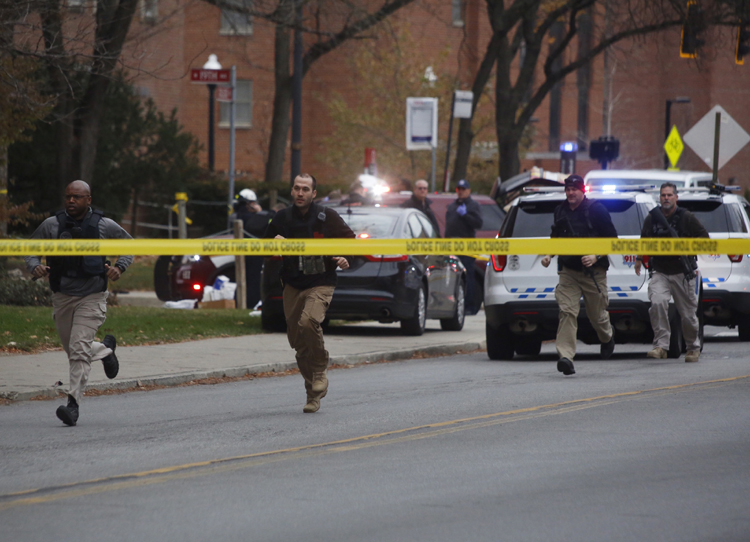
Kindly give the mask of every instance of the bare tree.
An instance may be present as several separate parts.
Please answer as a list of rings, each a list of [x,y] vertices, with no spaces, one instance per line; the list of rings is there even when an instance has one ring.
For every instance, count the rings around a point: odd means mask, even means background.
[[[519,145],[524,129],[546,96],[568,75],[586,66],[598,55],[622,40],[654,33],[684,24],[685,2],[673,0],[486,0],[487,16],[493,32],[473,82],[474,109],[494,70],[496,79],[495,90],[495,119],[499,156],[499,174],[501,179],[507,179],[519,172]],[[452,178],[462,178],[466,173],[473,140],[472,119],[461,119]],[[704,16],[707,24],[727,24],[736,19],[735,5],[738,0],[708,3]],[[585,47],[579,38],[580,22],[584,15],[592,21],[605,20],[606,11],[607,30],[594,27]],[[551,44],[545,55],[544,46],[547,42]],[[512,77],[512,67],[518,71]]]
[[[271,132],[264,181],[275,182],[282,180],[287,141],[290,124],[290,109],[292,98],[292,72],[290,64],[290,40],[293,30],[299,29],[316,40],[304,50],[302,74],[303,78],[317,60],[350,40],[359,38],[401,8],[410,4],[415,0],[380,0],[376,1],[326,0],[257,0],[252,2],[240,0],[204,0],[210,4],[250,16],[263,18],[275,24],[275,52],[274,56],[275,90]],[[299,7],[303,15],[301,20],[295,17],[295,11]]]

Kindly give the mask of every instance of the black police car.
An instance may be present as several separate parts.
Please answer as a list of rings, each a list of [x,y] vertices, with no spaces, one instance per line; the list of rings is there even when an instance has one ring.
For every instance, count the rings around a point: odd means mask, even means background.
[[[341,254],[349,259],[349,269],[338,271],[338,283],[326,317],[330,320],[376,320],[382,323],[400,322],[403,333],[407,335],[422,335],[427,319],[439,319],[442,329],[459,331],[463,328],[464,316],[465,269],[457,257],[449,255],[385,255],[349,256]],[[366,243],[369,238],[434,238],[438,236],[427,217],[419,210],[390,207],[352,207],[340,206],[335,208],[355,233],[359,242]],[[286,327],[283,310],[282,287],[279,278],[281,257],[266,258],[261,281],[262,321],[263,328],[270,331],[283,331]]]

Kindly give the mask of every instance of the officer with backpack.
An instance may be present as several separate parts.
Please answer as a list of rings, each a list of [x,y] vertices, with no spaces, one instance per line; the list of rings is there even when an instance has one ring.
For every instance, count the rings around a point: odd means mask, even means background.
[[[295,349],[297,365],[304,379],[307,398],[303,413],[313,413],[319,411],[321,399],[326,396],[328,388],[327,368],[330,356],[325,348],[322,325],[332,298],[337,280],[337,268],[347,269],[349,264],[346,258],[338,256],[283,256],[280,276],[283,287],[283,305],[287,328],[287,335],[290,346]],[[294,179],[292,190],[293,205],[278,212],[268,226],[264,237],[278,239],[331,238],[354,238],[355,234],[335,210],[315,203],[317,180],[309,174],[301,174]]]
[[[650,278],[648,292],[651,305],[649,313],[654,334],[653,349],[647,353],[648,358],[667,359],[671,333],[668,311],[670,298],[674,298],[674,304],[681,318],[684,339],[687,346],[686,362],[698,362],[700,355],[699,321],[697,316],[699,284],[697,274],[697,260],[695,256],[654,256],[649,259],[649,270]],[[708,238],[709,234],[705,228],[691,212],[677,205],[678,197],[676,184],[666,182],[660,186],[660,205],[651,210],[643,222],[641,238],[668,237],[693,238]],[[636,274],[640,276],[643,260],[642,256],[638,256],[634,267]]]
[[[113,380],[119,371],[119,363],[115,354],[116,338],[109,334],[100,342],[95,340],[96,333],[105,320],[108,294],[107,285],[108,280],[117,281],[133,260],[133,256],[120,256],[113,266],[102,256],[76,256],[47,256],[45,266],[37,255],[24,258],[28,269],[32,274],[35,280],[47,276],[53,293],[53,318],[64,349],[69,359],[69,385],[67,405],[60,405],[56,412],[57,417],[68,426],[75,426],[79,417],[79,408],[89,376],[92,362],[102,361],[106,376]],[[89,184],[77,179],[65,188],[64,202],[65,208],[43,222],[32,235],[32,239],[133,239],[130,235],[112,220],[104,217],[102,212],[91,208],[92,199]]]
[[[614,333],[607,310],[608,305],[607,272],[609,261],[607,255],[585,255],[581,256],[559,256],[558,261],[559,282],[555,290],[555,297],[559,307],[559,322],[556,339],[556,347],[559,358],[556,369],[565,375],[575,375],[573,360],[575,355],[578,325],[577,319],[580,309],[580,300],[582,296],[587,315],[601,343],[600,352],[602,359],[609,359],[614,351]],[[608,210],[599,202],[586,198],[583,178],[574,174],[565,179],[565,200],[555,209],[551,237],[572,238],[601,238],[618,237]],[[541,264],[547,268],[554,256],[548,255],[542,258]]]

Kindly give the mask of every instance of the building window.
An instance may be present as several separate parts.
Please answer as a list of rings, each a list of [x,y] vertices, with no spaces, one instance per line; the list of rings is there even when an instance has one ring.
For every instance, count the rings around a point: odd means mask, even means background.
[[[152,23],[157,21],[158,15],[158,0],[142,0],[141,5],[141,17],[144,22],[148,22]]]
[[[452,22],[453,26],[461,27],[464,26],[464,0],[451,0],[452,12]]]
[[[252,20],[250,15],[222,7],[221,12],[221,22],[220,35],[248,35],[252,34]],[[251,0],[232,0],[232,3],[243,9],[250,9],[252,5]]]
[[[248,128],[252,126],[252,80],[237,80],[236,86],[235,107],[236,105],[235,127]],[[230,127],[230,103],[220,102],[220,127]]]
[[[67,0],[67,5],[70,10],[76,12],[82,12],[84,9],[86,4],[86,0]]]

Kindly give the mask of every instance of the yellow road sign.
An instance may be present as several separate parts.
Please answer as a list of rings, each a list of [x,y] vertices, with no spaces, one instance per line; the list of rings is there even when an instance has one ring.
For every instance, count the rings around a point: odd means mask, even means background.
[[[664,148],[673,168],[675,168],[680,156],[684,149],[684,144],[675,125],[673,125],[672,129],[664,144]]]

